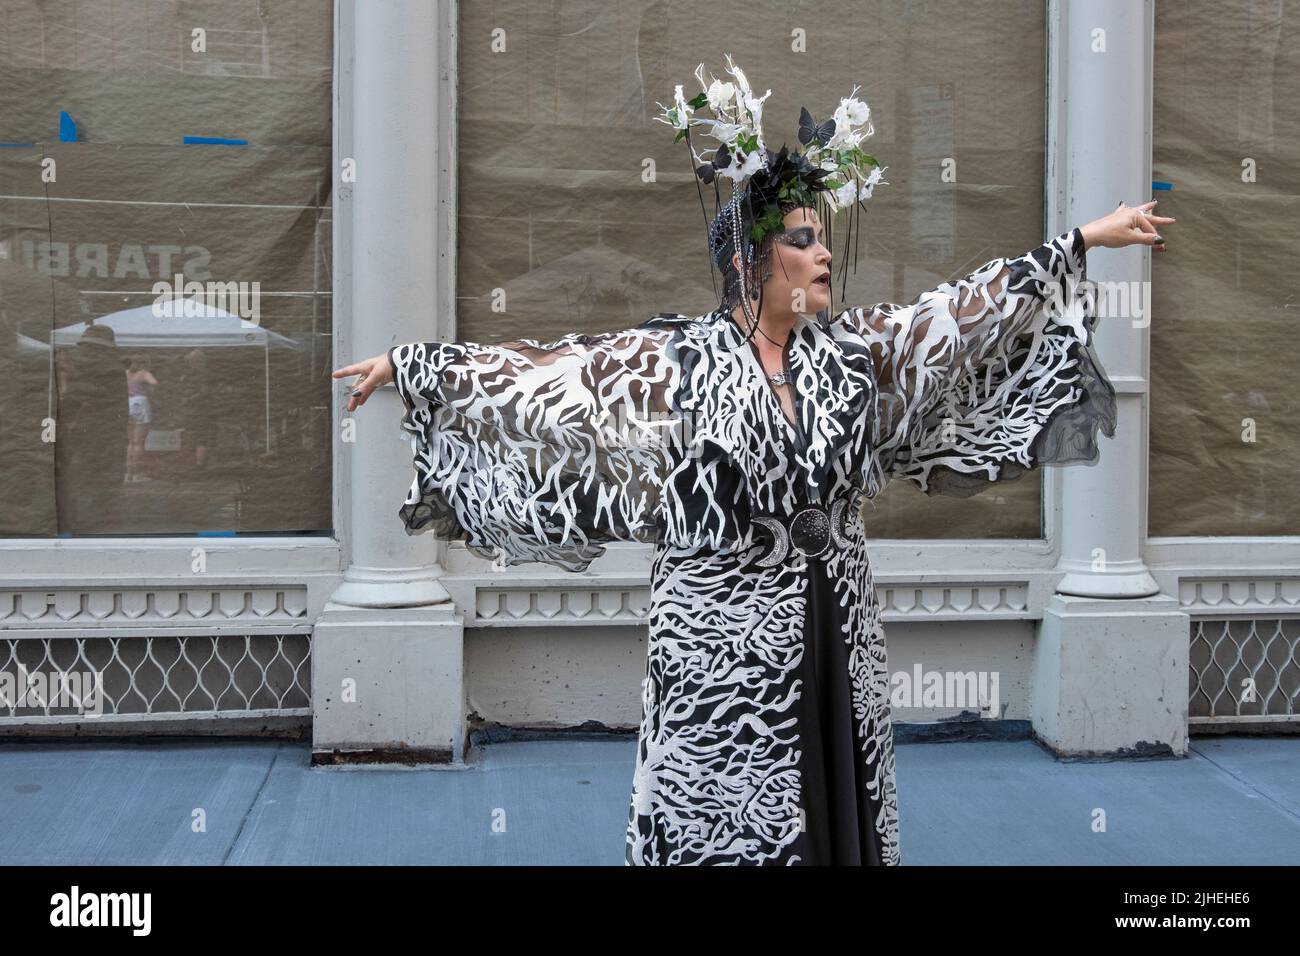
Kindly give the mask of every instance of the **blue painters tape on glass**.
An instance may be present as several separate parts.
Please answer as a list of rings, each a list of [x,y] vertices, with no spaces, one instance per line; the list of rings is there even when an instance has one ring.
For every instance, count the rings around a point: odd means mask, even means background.
[[[248,145],[247,139],[234,139],[215,137],[192,136],[187,135],[182,138],[185,144],[233,145]]]
[[[62,142],[77,142],[77,124],[67,111],[60,111],[60,121],[59,140]]]
[[[200,531],[196,532],[196,536],[203,537],[232,537],[236,535],[236,532],[232,530],[224,531],[217,531]]]
[[[1152,181],[1152,190],[1171,190],[1173,187],[1172,183],[1166,182]]]

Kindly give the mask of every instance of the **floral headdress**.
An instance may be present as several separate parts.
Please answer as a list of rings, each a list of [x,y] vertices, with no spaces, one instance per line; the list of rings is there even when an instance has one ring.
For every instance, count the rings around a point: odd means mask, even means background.
[[[841,102],[831,118],[819,124],[806,107],[801,109],[798,138],[801,147],[792,154],[784,144],[774,156],[766,147],[761,126],[763,104],[772,91],[756,97],[743,73],[726,54],[727,65],[734,82],[707,77],[702,63],[694,71],[702,91],[687,101],[681,85],[675,87],[674,104],[670,108],[658,103],[664,115],[655,118],[677,129],[676,142],[685,138],[692,157],[698,182],[714,185],[716,206],[722,206],[718,188],[721,178],[732,181],[730,202],[715,213],[710,252],[717,252],[721,231],[740,222],[736,212],[741,202],[748,204],[752,227],[745,243],[740,235],[732,235],[733,249],[760,245],[766,236],[784,230],[782,207],[809,206],[818,209],[829,237],[830,219],[842,208],[858,206],[872,194],[885,168],[861,148],[862,142],[874,133],[868,104],[856,98],[858,87]],[[697,152],[691,141],[691,127],[704,128],[704,135],[720,141],[718,146]],[[707,107],[714,118],[693,115]]]

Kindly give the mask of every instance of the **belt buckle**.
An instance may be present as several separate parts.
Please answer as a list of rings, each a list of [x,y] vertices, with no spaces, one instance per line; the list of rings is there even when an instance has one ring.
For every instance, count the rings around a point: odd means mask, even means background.
[[[851,507],[856,506],[861,492],[856,492],[848,497],[837,500],[829,510],[821,505],[801,505],[788,519],[776,516],[755,516],[753,520],[767,529],[773,537],[772,547],[756,562],[762,567],[772,567],[782,562],[793,548],[810,559],[829,554],[833,549],[845,550],[851,543],[843,525]]]
[[[825,509],[819,505],[806,505],[799,508],[789,520],[789,531],[791,543],[806,556],[811,558],[820,556],[828,550],[831,544],[831,533],[829,516]]]

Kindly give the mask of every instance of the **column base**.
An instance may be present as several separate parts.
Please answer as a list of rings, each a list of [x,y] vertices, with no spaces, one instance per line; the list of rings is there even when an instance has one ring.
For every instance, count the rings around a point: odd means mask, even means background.
[[[1154,598],[1160,594],[1160,588],[1142,560],[1126,562],[1110,562],[1105,571],[1098,571],[1086,566],[1072,567],[1072,562],[1064,561],[1059,566],[1066,572],[1055,587],[1056,593],[1087,598],[1118,599]]]
[[[407,568],[373,567],[350,565],[345,571],[341,582],[330,596],[329,604],[357,608],[412,608],[450,603],[451,598],[438,579],[443,572],[439,565],[425,565]]]
[[[1164,593],[1141,599],[1117,600],[1081,597],[1057,593],[1046,604],[1036,645],[1033,698],[1031,711],[1033,731],[1036,738],[1060,757],[1128,757],[1183,756],[1188,752],[1189,618],[1175,598]]]
[[[462,615],[450,604],[416,608],[357,608],[332,601],[327,604],[313,631],[311,661],[313,722],[312,765],[402,765],[463,767],[467,743],[464,699]]]

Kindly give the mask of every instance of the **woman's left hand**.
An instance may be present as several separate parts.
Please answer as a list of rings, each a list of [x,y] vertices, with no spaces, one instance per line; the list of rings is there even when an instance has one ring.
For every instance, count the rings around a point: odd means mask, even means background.
[[[1132,208],[1123,203],[1109,215],[1095,220],[1081,227],[1085,250],[1097,247],[1118,248],[1138,244],[1145,244],[1162,251],[1166,248],[1163,237],[1157,230],[1156,226],[1175,222],[1176,218],[1156,216],[1148,213],[1159,202],[1154,200]]]

